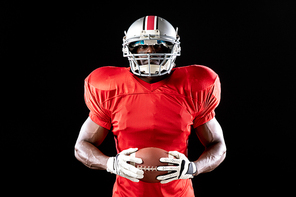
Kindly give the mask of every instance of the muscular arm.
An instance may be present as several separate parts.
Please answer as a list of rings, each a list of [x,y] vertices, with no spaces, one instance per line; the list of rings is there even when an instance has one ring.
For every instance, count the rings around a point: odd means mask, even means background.
[[[84,123],[80,131],[77,141],[75,145],[75,157],[81,162],[88,167],[92,169],[101,170],[106,170],[107,166],[107,161],[109,157],[103,154],[97,147],[103,142],[109,131],[93,122],[89,117]]]
[[[194,163],[196,164],[197,168],[197,172],[195,176],[201,173],[204,173],[209,172],[213,170],[218,166],[220,165],[225,158],[226,154],[226,147],[221,127],[217,120],[214,118],[208,122],[194,129],[199,139],[205,148],[204,152],[203,153]]]

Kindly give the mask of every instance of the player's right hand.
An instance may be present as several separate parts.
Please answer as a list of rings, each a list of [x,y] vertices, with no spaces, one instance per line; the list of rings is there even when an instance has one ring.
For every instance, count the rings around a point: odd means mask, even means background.
[[[126,178],[134,182],[139,182],[139,179],[142,179],[144,176],[144,171],[139,169],[138,169],[127,162],[131,162],[139,164],[143,163],[142,159],[140,158],[131,157],[130,154],[134,153],[139,149],[137,148],[129,148],[131,149],[124,150],[118,154],[114,157],[110,157],[108,160],[107,165],[107,171],[118,175]]]

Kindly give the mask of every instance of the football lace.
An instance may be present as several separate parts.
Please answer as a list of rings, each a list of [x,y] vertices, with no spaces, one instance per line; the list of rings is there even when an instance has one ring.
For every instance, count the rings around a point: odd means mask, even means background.
[[[137,166],[138,169],[146,171],[157,171],[157,166]]]

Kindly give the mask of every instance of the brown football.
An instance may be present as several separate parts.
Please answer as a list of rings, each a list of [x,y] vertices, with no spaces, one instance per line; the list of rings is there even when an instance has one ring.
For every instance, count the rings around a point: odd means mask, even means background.
[[[157,176],[166,174],[169,172],[167,171],[157,171],[157,167],[160,166],[166,166],[169,164],[160,162],[160,158],[165,157],[169,157],[168,152],[162,149],[153,147],[147,147],[149,148],[145,148],[138,150],[136,153],[132,154],[136,157],[141,158],[143,162],[142,164],[137,164],[133,163],[131,164],[135,166],[138,168],[143,170],[144,172],[144,178],[139,180],[150,183],[156,183],[161,182],[155,178],[157,177]]]

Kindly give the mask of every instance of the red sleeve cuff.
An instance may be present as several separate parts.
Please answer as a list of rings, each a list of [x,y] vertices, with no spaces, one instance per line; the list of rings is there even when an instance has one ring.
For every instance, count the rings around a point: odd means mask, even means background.
[[[193,123],[193,127],[195,128],[201,125],[206,123],[207,122],[211,120],[215,117],[215,112],[213,111],[209,113],[205,116],[199,119],[195,119]]]
[[[89,116],[92,121],[101,126],[109,130],[111,129],[111,123],[103,120],[101,119],[92,112],[90,110]]]

